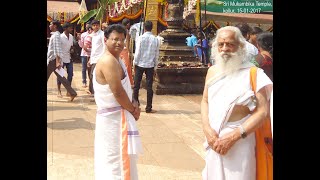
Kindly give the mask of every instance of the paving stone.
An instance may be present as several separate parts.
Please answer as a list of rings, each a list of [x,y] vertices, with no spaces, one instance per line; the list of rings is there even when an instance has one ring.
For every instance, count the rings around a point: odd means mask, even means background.
[[[141,136],[144,152],[138,159],[138,168],[139,180],[197,180],[201,179],[201,172],[204,167],[205,163],[203,158],[205,153],[202,146],[204,139],[204,135],[202,130],[200,110],[201,94],[195,95],[155,95],[153,101],[153,109],[158,111],[152,114],[141,112],[140,118],[137,123]],[[52,74],[47,84],[47,180],[94,180],[94,170],[93,166],[94,162],[94,139],[96,107],[93,97],[86,92],[87,88],[82,88],[81,69],[81,63],[74,63],[74,73],[72,85],[79,95],[72,102],[68,102],[68,97],[61,98],[57,97],[56,77]],[[139,98],[143,112],[146,104],[146,90],[141,88]],[[66,94],[66,89],[62,86],[62,95]]]

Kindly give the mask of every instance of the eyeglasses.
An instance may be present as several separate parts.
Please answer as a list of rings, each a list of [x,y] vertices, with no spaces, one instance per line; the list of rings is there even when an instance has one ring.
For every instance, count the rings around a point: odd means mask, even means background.
[[[111,39],[113,43],[124,43],[125,39],[113,38],[115,39],[112,38],[108,38]]]

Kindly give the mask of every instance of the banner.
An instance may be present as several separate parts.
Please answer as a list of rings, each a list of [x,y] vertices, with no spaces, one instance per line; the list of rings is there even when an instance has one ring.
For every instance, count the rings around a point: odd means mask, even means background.
[[[210,12],[229,13],[251,13],[255,14],[264,13],[272,13],[273,11],[273,0],[218,0],[223,2],[223,5],[206,5],[206,10]],[[201,8],[203,10],[205,9],[204,5],[202,5]]]

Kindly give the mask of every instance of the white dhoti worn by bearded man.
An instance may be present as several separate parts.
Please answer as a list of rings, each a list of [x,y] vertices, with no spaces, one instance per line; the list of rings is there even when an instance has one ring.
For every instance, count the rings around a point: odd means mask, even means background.
[[[254,65],[250,63],[244,63],[238,71],[228,74],[221,74],[211,78],[207,81],[208,93],[208,100],[209,122],[211,127],[218,133],[220,137],[227,133],[232,131],[238,127],[252,115],[250,114],[238,121],[226,122],[231,113],[234,106],[239,105],[247,106],[252,112],[256,106],[254,99],[255,95],[251,88],[250,79],[250,68]],[[256,180],[256,174],[255,143],[255,134],[253,132],[245,138],[238,140],[229,150],[224,156],[217,153],[208,145],[207,140],[204,144],[206,151],[205,162],[206,160],[206,165],[202,173],[203,180]],[[267,88],[267,97],[269,100],[272,87],[272,82],[264,72],[262,69],[258,68],[257,73],[257,92],[263,88]]]
[[[142,146],[140,137],[135,120],[132,114],[126,110],[122,108],[115,98],[108,84],[104,85],[99,84],[96,80],[95,70],[94,69],[93,78],[93,85],[95,93],[94,95],[97,106],[96,122],[94,148],[94,157],[95,179],[98,180],[138,180],[137,164],[138,154],[142,153]],[[119,62],[127,77],[121,80],[122,85],[131,102],[132,100],[132,90],[127,71],[121,59]]]

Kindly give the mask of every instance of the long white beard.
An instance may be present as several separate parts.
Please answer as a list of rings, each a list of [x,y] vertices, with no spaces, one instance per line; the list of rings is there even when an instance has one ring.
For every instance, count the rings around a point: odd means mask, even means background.
[[[227,52],[229,53],[224,52],[216,53],[215,57],[215,61],[219,71],[224,72],[231,73],[237,70],[241,67],[241,65],[245,60],[245,52],[240,49],[239,50],[233,53]]]

